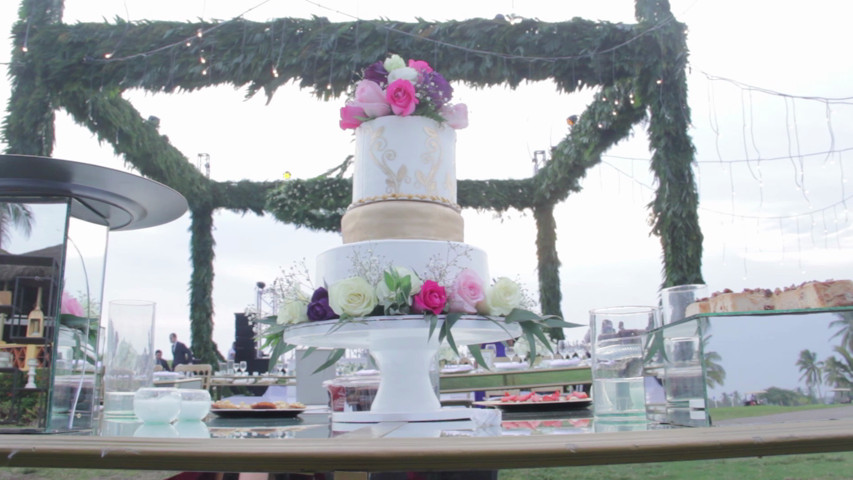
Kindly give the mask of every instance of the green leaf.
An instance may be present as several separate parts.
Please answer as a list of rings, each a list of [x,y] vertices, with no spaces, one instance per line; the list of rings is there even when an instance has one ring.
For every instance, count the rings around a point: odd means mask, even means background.
[[[452,323],[446,320],[442,326],[442,332],[444,333],[444,337],[446,337],[448,343],[454,353],[459,357],[461,356],[459,352],[451,331]]]
[[[552,328],[573,328],[587,326],[587,325],[580,324],[563,321],[557,317],[549,318],[544,318],[543,322],[547,327]]]
[[[479,344],[473,344],[468,346],[469,351],[476,361],[478,365],[487,370],[490,370],[487,363],[481,353],[481,348]]]
[[[550,340],[548,339],[543,330],[539,325],[534,325],[535,328],[531,329],[532,333],[541,341],[552,354],[554,353]]]
[[[311,374],[315,374],[332,366],[346,353],[346,349],[340,348],[331,351],[326,361],[315,370]]]
[[[431,339],[436,327],[438,322],[438,318],[436,315],[429,313],[430,314],[425,314],[425,318],[428,320],[430,325],[428,339],[429,340]],[[439,339],[440,343],[441,339]]]
[[[268,370],[272,370],[280,357],[291,350],[292,350],[297,346],[292,344],[288,344],[282,341],[279,341],[272,350],[270,354],[270,359],[268,365]]]
[[[542,317],[530,311],[518,308],[514,308],[505,318],[506,323],[520,322],[528,320],[534,320],[538,321],[542,319]]]

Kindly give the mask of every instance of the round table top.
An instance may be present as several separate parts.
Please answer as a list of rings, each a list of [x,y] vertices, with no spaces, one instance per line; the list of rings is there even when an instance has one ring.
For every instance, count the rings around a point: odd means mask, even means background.
[[[107,226],[112,230],[129,230],[146,228],[168,223],[182,216],[188,209],[187,201],[180,193],[158,182],[125,172],[89,164],[46,157],[19,155],[0,155],[0,193],[3,197],[62,196],[74,198],[71,205],[71,215],[84,221]]]

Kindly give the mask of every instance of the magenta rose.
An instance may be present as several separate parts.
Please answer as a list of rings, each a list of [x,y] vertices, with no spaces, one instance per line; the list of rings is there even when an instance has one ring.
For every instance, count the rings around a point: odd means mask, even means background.
[[[399,79],[391,83],[386,90],[386,98],[394,114],[401,116],[407,116],[413,113],[418,102],[416,95],[415,88],[413,84],[407,80]]]
[[[445,288],[441,286],[436,282],[432,280],[427,280],[422,285],[420,293],[413,296],[412,310],[417,313],[423,313],[429,311],[437,315],[443,311],[447,301],[447,297]]]
[[[408,62],[408,67],[412,68],[416,70],[421,73],[429,73],[433,72],[433,70],[426,61],[420,60],[414,60],[410,59]]]
[[[340,128],[343,129],[355,129],[368,117],[362,107],[355,105],[349,104],[341,108],[340,113],[341,113]]]
[[[377,83],[367,80],[362,80],[357,84],[355,92],[355,102],[353,105],[361,107],[367,116],[373,118],[391,114],[391,108],[382,89]]]
[[[482,281],[477,273],[470,269],[464,269],[456,278],[451,288],[450,294],[449,307],[450,312],[458,312],[472,314],[477,313],[476,305],[485,299],[485,295]]]

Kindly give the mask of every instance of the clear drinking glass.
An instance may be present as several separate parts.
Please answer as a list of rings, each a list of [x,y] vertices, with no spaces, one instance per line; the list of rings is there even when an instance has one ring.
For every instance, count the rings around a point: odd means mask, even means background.
[[[109,416],[133,416],[133,406],[134,394],[139,388],[150,387],[153,383],[155,302],[139,300],[116,300],[109,302],[107,334],[105,344],[104,367],[104,415]]]
[[[244,371],[245,373],[247,370],[247,362],[245,361],[241,361],[239,362],[239,366],[238,368],[241,374],[242,375]]]
[[[675,286],[663,289],[659,293],[659,297],[661,309],[661,317],[664,325],[676,322],[684,319],[687,307],[698,300],[703,298],[707,298],[709,294],[707,285],[701,284],[690,284]]]
[[[648,306],[626,306],[590,310],[590,324],[591,332],[594,415],[598,417],[625,418],[645,416],[645,397],[643,367],[643,347],[645,342],[646,332],[654,328],[656,324],[657,308]]]

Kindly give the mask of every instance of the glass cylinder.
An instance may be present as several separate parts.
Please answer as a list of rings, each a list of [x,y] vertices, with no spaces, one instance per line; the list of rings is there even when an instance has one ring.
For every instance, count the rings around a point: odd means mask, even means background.
[[[688,284],[675,286],[663,289],[659,293],[659,297],[663,324],[668,324],[680,321],[686,317],[686,310],[689,305],[701,299],[709,297],[707,285],[701,284]]]
[[[133,416],[133,402],[134,394],[139,388],[150,387],[153,383],[155,302],[140,300],[116,300],[109,303],[107,336],[105,343],[104,366],[104,415],[109,416]]]
[[[648,306],[626,306],[590,310],[590,316],[594,414],[596,418],[646,417],[643,365],[643,349],[647,332],[656,326],[657,308]]]

